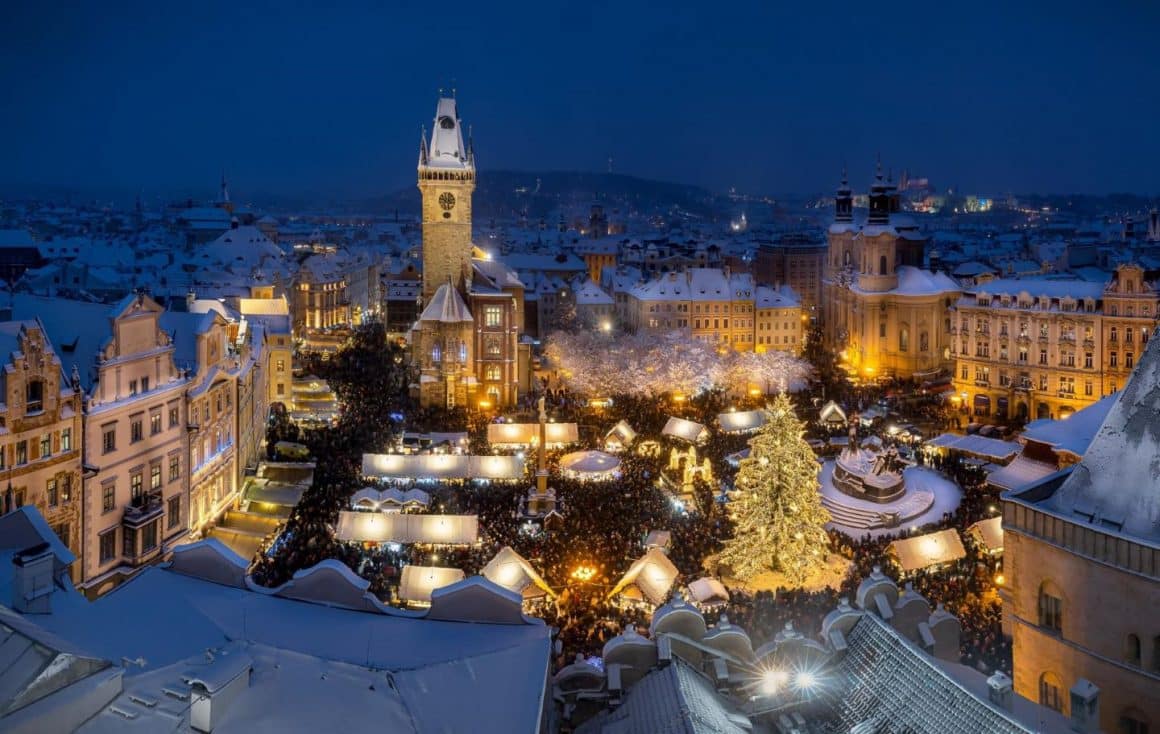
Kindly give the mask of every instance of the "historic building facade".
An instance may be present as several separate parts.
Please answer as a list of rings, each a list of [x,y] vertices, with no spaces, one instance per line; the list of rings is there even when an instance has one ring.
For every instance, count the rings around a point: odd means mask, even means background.
[[[1075,692],[1082,694],[1087,680],[1098,688],[1101,731],[1132,734],[1156,731],[1160,720],[1160,617],[1150,611],[1160,607],[1160,505],[1156,500],[1155,458],[1160,452],[1155,416],[1160,407],[1156,386],[1160,378],[1160,345],[1151,343],[1132,377],[1121,390],[1082,461],[1003,495],[1004,570],[1007,581],[1003,595],[1004,627],[1010,629],[1013,641],[1015,691],[1065,714],[1074,714]]]
[[[1001,279],[980,283],[958,300],[952,320],[953,347],[957,363],[954,382],[959,404],[965,411],[978,418],[1004,419],[1062,418],[1122,388],[1144,349],[1160,315],[1160,295],[1144,278],[1144,271],[1137,265],[1121,265],[1106,284],[1075,280]]]
[[[829,229],[828,250],[822,282],[822,318],[826,343],[837,351],[848,370],[864,380],[884,376],[908,377],[948,370],[953,367],[947,310],[959,296],[959,286],[948,276],[923,269],[926,241],[912,221],[900,213],[900,199],[896,188],[883,178],[880,167],[868,194],[869,212],[865,224],[854,223],[852,193],[844,177],[836,195],[835,222]]]
[[[0,322],[0,341],[3,345],[3,368],[0,377],[3,381],[4,404],[0,408],[0,428],[5,429],[0,448],[0,475],[6,483],[0,505],[13,508],[27,504],[36,506],[61,541],[80,557],[82,536],[81,515],[81,393],[65,373],[60,359],[39,321],[31,320]],[[81,569],[74,567],[77,581]]]
[[[424,134],[419,147],[418,184],[422,197],[423,266],[420,315],[411,333],[412,362],[418,371],[418,381],[413,387],[422,405],[487,409],[514,405],[519,390],[518,338],[523,329],[523,285],[512,270],[473,247],[471,199],[476,177],[475,158],[469,141],[465,146],[455,98],[440,98],[430,139]]]

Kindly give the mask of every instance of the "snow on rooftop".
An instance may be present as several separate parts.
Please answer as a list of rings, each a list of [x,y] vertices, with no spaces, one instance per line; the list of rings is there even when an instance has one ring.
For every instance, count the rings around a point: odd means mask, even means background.
[[[447,323],[464,322],[472,322],[473,318],[467,305],[457,290],[449,283],[444,283],[437,289],[430,302],[424,309],[419,321],[434,321]]]
[[[1040,419],[1028,423],[1022,435],[1023,439],[1047,444],[1059,451],[1064,451],[1082,457],[1118,398],[1117,394],[1111,394],[1063,419]]]

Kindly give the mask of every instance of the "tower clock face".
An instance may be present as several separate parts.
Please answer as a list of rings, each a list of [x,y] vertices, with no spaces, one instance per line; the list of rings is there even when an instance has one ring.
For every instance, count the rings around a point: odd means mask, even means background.
[[[438,202],[441,208],[446,212],[448,212],[455,206],[456,200],[455,196],[450,192],[444,192],[438,197]]]

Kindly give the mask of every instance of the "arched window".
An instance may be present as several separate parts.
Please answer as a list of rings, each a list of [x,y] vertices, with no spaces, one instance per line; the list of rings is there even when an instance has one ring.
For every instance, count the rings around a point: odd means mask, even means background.
[[[1133,633],[1129,633],[1125,639],[1124,648],[1124,661],[1130,665],[1139,666],[1141,662],[1141,642],[1139,636]]]
[[[490,365],[486,368],[485,375],[485,379],[489,381],[499,381],[501,378],[501,371],[499,365]]]
[[[899,351],[904,352],[909,351],[909,330],[907,326],[901,326],[899,333]]]
[[[879,275],[887,275],[887,259],[886,255],[881,255],[879,261]]]
[[[1038,599],[1038,609],[1039,625],[1047,630],[1058,634],[1062,633],[1062,594],[1051,582],[1045,581],[1040,587]]]
[[[1150,726],[1150,721],[1146,715],[1141,711],[1135,708],[1128,708],[1123,711],[1119,718],[1117,731],[1121,734],[1147,734],[1151,731]]]
[[[501,347],[499,339],[493,337],[488,339],[486,343],[486,351],[488,356],[493,357],[501,356]]]
[[[929,351],[929,337],[928,332],[924,331],[920,333],[919,352],[925,353]]]
[[[843,265],[847,267],[852,264],[852,255],[850,251],[846,250],[844,254],[844,258]]]
[[[442,359],[442,348],[440,343],[436,342],[431,349],[431,358],[433,362],[437,363],[441,363]]]
[[[1039,703],[1044,706],[1061,713],[1063,712],[1064,699],[1063,692],[1064,688],[1060,678],[1057,674],[1050,672],[1044,672],[1039,679]]]
[[[26,413],[38,412],[43,410],[44,385],[43,381],[34,379],[29,381],[26,386]]]
[[[459,348],[459,361],[463,363],[467,363],[467,346],[466,341],[460,339]]]

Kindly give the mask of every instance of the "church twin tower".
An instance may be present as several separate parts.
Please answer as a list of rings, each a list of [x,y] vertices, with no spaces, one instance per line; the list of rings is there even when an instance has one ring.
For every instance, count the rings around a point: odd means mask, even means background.
[[[523,287],[513,270],[476,252],[472,242],[472,197],[477,172],[469,135],[466,146],[455,98],[440,98],[429,139],[425,130],[420,142],[417,183],[422,196],[422,286],[421,315],[412,330],[412,361],[419,371],[419,382],[412,386],[422,405],[491,410],[512,405],[518,396],[518,337],[523,328]]]

